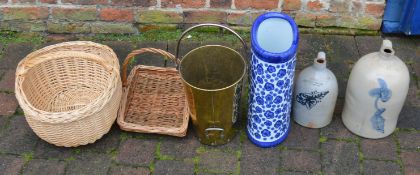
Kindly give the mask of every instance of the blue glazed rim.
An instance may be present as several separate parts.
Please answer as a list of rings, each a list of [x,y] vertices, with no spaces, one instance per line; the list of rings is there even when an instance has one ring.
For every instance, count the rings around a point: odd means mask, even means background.
[[[246,131],[248,138],[251,142],[259,147],[266,148],[274,147],[278,145],[284,141],[288,136],[289,132],[291,128],[290,127],[291,125],[289,121],[289,125],[288,128],[286,132],[283,136],[276,140],[272,142],[262,142],[258,141],[251,136],[247,127]]]
[[[263,60],[270,63],[283,63],[289,61],[296,54],[298,45],[299,37],[298,32],[298,28],[295,22],[291,17],[286,14],[278,12],[267,12],[267,13],[260,15],[254,22],[252,26],[251,33],[251,43],[253,52],[257,55],[259,59]],[[265,20],[271,18],[280,18],[285,20],[289,22],[292,28],[293,36],[293,41],[291,47],[287,50],[283,52],[277,53],[267,51],[261,48],[262,47],[258,44],[256,35],[259,27],[261,23]]]

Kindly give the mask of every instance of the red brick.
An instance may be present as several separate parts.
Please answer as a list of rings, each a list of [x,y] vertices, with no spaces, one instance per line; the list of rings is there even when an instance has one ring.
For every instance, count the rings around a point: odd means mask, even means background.
[[[187,11],[189,12],[184,12],[185,20],[184,22],[187,23],[203,23],[207,22],[218,23],[225,23],[226,18],[227,14],[225,12],[211,11]]]
[[[319,11],[323,8],[323,4],[318,0],[314,1],[308,1],[307,4],[307,8],[310,10],[315,11]]]
[[[402,152],[401,155],[404,167],[405,175],[419,175],[420,173],[420,152]]]
[[[231,6],[231,0],[210,0],[210,7],[215,8],[230,8]]]
[[[238,9],[246,9],[250,8],[259,9],[268,9],[268,10],[272,9],[276,9],[278,8],[278,4],[279,0],[263,0],[265,1],[257,0],[235,0],[235,7]]]
[[[12,0],[12,3],[34,3],[37,1],[35,0]]]
[[[349,1],[331,1],[329,11],[334,12],[348,12],[349,10]]]
[[[383,15],[385,5],[383,4],[366,4],[365,11],[365,13],[369,14],[376,17],[379,17]]]
[[[39,2],[43,3],[52,4],[56,4],[57,2],[57,0],[39,0]]]
[[[48,8],[46,7],[7,7],[2,9],[3,15],[3,20],[28,20],[43,19],[47,19],[48,17]]]
[[[352,5],[351,12],[354,13],[363,13],[362,2],[358,1],[352,1]]]
[[[51,14],[53,19],[60,19],[71,20],[82,21],[95,20],[96,18],[96,9],[94,8],[53,8],[52,10],[52,14]]]
[[[15,83],[15,71],[13,70],[10,70],[6,71],[6,72],[1,79],[0,84],[0,90],[13,91],[14,91]]]
[[[282,9],[286,11],[291,11],[300,10],[301,6],[301,1],[299,0],[284,0],[283,4]]]
[[[175,23],[181,23],[183,22],[183,18],[182,13],[175,12],[169,11],[149,10],[142,10],[140,11],[139,11],[136,20],[137,18],[137,22],[142,23],[168,23],[166,24]]]
[[[162,0],[161,3],[162,7],[166,7],[173,8],[178,6],[179,5],[183,8],[200,8],[205,6],[205,0]]]
[[[100,19],[104,21],[111,21],[126,22],[130,22],[134,20],[134,15],[132,10],[126,9],[107,8],[105,8],[100,10]]]
[[[336,22],[337,18],[331,14],[325,13],[327,14],[323,14],[317,15],[316,24],[316,26],[326,27],[329,26],[336,26]]]
[[[156,0],[112,0],[111,5],[124,6],[131,6],[146,7],[155,6],[156,4]]]
[[[2,115],[9,116],[14,114],[16,110],[17,106],[18,108],[18,103],[16,99],[14,94],[12,94],[0,93],[0,115]]]
[[[81,5],[95,5],[97,4],[104,5],[108,3],[108,0],[62,0],[62,3],[80,4]]]
[[[315,27],[316,15],[311,13],[302,13],[298,12],[295,17],[295,22],[296,20],[297,25],[302,26],[311,27]]]
[[[240,25],[251,25],[252,21],[252,17],[250,13],[229,13],[227,17],[227,21],[229,24]]]

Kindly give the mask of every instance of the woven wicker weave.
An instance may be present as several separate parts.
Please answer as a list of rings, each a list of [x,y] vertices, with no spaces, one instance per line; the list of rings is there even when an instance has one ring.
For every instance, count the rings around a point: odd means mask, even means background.
[[[122,75],[123,87],[123,94],[120,106],[119,115],[117,121],[121,129],[129,131],[144,133],[152,133],[169,135],[181,137],[185,136],[187,131],[189,116],[186,103],[186,99],[182,81],[179,74],[175,68],[168,68],[139,65],[134,67],[130,73],[128,80],[126,74],[127,70],[127,66],[134,57],[136,55],[148,52],[159,54],[164,56],[172,61],[176,62],[175,56],[163,50],[152,48],[144,48],[131,52],[126,58],[123,65]]]
[[[50,46],[31,53],[20,62],[16,71],[16,96],[25,114],[26,120],[35,133],[44,140],[50,143],[58,146],[73,147],[94,142],[108,132],[116,118],[119,104],[122,92],[121,82],[119,76],[119,67],[118,60],[114,52],[109,47],[90,42],[69,42]]]

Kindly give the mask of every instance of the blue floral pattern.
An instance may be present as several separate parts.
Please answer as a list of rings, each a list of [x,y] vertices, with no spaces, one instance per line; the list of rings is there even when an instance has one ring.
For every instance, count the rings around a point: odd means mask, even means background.
[[[290,123],[291,99],[294,74],[294,70],[296,62],[296,57],[295,57],[284,63],[278,64],[269,63],[265,62],[253,55],[251,59],[250,88],[248,120],[247,128],[249,137],[253,140],[267,145],[274,146],[279,143],[286,137],[289,129]],[[273,143],[277,143],[274,145],[269,145]]]
[[[382,115],[386,110],[385,108],[381,108],[378,104],[380,99],[382,102],[386,102],[391,99],[392,93],[392,91],[388,88],[386,83],[384,79],[378,78],[379,88],[376,88],[369,91],[369,95],[373,97],[376,97],[374,106],[376,110],[374,114],[371,119],[372,127],[379,132],[384,133],[384,129],[385,119]]]

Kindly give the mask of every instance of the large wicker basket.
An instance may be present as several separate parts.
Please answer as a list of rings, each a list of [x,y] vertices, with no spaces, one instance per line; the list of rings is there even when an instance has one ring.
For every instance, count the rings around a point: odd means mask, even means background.
[[[116,118],[122,91],[122,87],[119,72],[119,65],[118,60],[114,52],[109,47],[91,42],[84,42],[79,41],[58,44],[46,47],[30,54],[23,59],[18,65],[16,72],[16,84],[15,89],[17,99],[25,114],[26,120],[35,133],[44,140],[52,144],[59,146],[72,147],[93,143],[109,131]]]
[[[127,81],[126,71],[128,65],[134,57],[136,55],[148,52],[162,55],[172,61],[176,62],[175,56],[163,50],[152,48],[143,48],[134,51],[127,56],[124,62],[122,71],[123,93],[117,122],[122,130],[144,133],[151,133],[169,135],[181,137],[186,136],[189,118],[189,114],[186,102],[186,97],[181,78],[178,72],[175,68],[168,68],[139,65],[134,67],[131,71]]]

